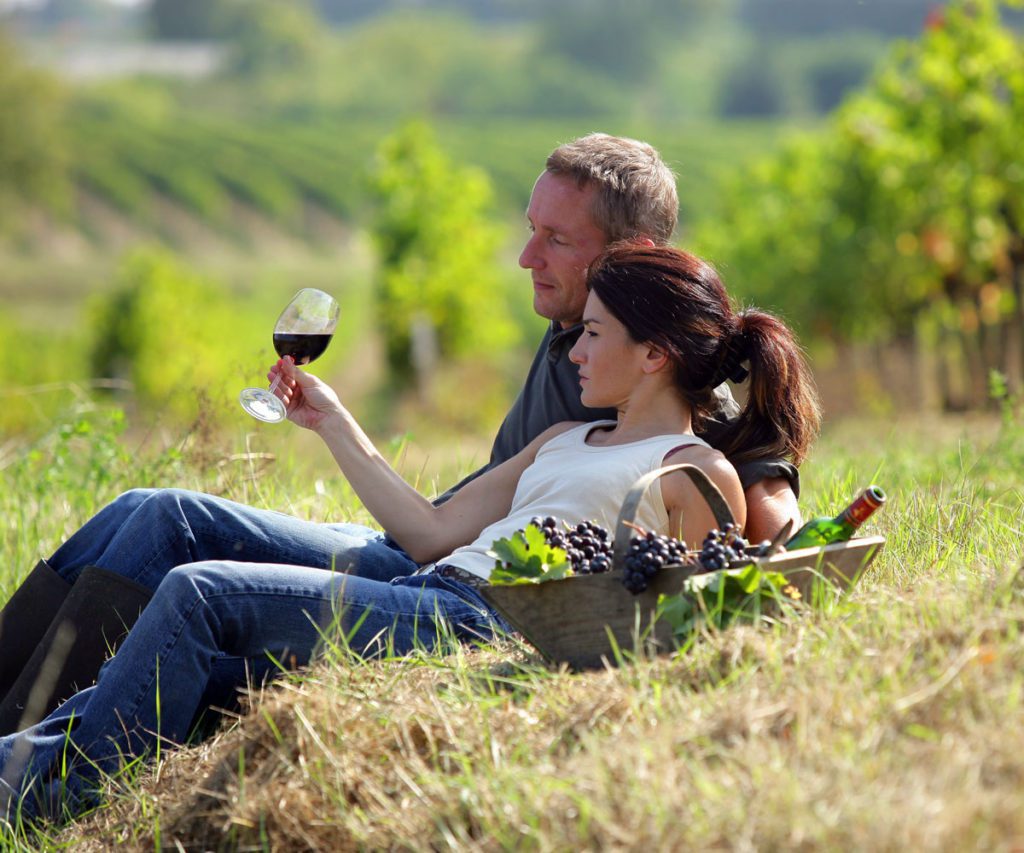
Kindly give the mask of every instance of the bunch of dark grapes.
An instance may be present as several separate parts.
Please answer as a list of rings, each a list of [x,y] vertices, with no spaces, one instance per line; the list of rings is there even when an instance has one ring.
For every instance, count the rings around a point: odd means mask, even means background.
[[[686,557],[686,542],[663,535],[642,531],[632,538],[623,564],[623,584],[634,596],[646,590],[650,581],[663,566],[682,562]]]
[[[722,530],[712,529],[707,535],[702,544],[702,549],[698,556],[698,560],[703,568],[708,571],[713,571],[728,568],[731,563],[746,557],[749,544],[740,534],[738,526],[732,523],[727,523]]]
[[[591,521],[583,521],[572,527],[564,523],[560,526],[554,517],[549,516],[545,518],[535,517],[529,522],[544,533],[547,545],[565,550],[573,570],[577,574],[595,574],[609,571],[612,564],[612,542],[608,531]]]

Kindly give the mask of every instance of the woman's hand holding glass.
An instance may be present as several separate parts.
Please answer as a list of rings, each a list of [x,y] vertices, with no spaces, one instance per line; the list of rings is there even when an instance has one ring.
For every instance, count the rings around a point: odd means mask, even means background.
[[[288,419],[297,425],[314,431],[318,430],[330,416],[344,413],[344,409],[336,393],[329,385],[318,378],[299,369],[290,357],[284,357],[273,365],[267,375],[274,389],[274,393],[284,406]]]

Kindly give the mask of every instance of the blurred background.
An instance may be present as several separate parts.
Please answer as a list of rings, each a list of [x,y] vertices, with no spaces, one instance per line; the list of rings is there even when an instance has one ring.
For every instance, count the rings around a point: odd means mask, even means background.
[[[342,305],[342,327],[316,367],[372,430],[490,437],[517,389],[544,324],[532,314],[529,276],[516,267],[531,186],[553,146],[594,129],[644,139],[658,147],[680,178],[681,222],[677,243],[712,258],[736,298],[775,310],[796,326],[813,361],[830,419],[853,413],[984,410],[1019,389],[1024,363],[1024,60],[1021,4],[981,0],[486,0],[0,0],[0,430],[7,441],[43,429],[66,407],[109,398],[143,421],[249,431],[254,425],[234,402],[239,388],[264,381],[274,319],[296,288],[315,285],[334,293]]]

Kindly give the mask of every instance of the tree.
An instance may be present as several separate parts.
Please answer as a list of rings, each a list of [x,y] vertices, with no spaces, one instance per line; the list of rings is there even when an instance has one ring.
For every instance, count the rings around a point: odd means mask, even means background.
[[[659,58],[672,39],[691,27],[698,26],[715,5],[707,0],[565,0],[547,5],[541,24],[540,52],[542,56],[552,52],[565,57],[584,67],[618,81],[643,82],[653,77],[659,68]]]
[[[214,421],[235,411],[219,403],[203,409],[205,399],[231,400],[237,392],[238,376],[233,373],[236,366],[249,363],[266,333],[261,324],[255,324],[230,301],[219,284],[196,273],[167,250],[137,249],[123,260],[110,287],[90,302],[90,323],[93,340],[89,358],[93,377],[130,379],[137,402],[186,419],[201,414]]]
[[[706,231],[701,239],[755,295],[783,308],[807,330],[843,338],[880,340],[926,334],[970,373],[966,387],[978,389],[970,400],[957,399],[948,381],[949,359],[941,362],[945,401],[951,407],[983,404],[990,369],[1019,375],[1024,323],[1024,167],[1019,143],[1024,134],[1024,52],[1019,38],[1002,23],[997,0],[958,0],[934,17],[920,40],[898,46],[866,90],[845,102],[825,134],[793,144],[776,158],[739,177],[727,196],[725,226]]]
[[[492,192],[484,174],[474,168],[451,163],[437,145],[428,125],[412,122],[381,143],[372,182],[378,205],[371,231],[380,257],[380,278],[377,301],[379,325],[385,341],[388,366],[399,387],[427,381],[432,359],[455,359],[499,353],[515,342],[516,328],[510,320],[496,270],[498,231],[486,218]]]
[[[273,0],[225,0],[225,33],[232,46],[230,62],[234,70],[242,74],[298,76],[317,64],[322,49],[320,21],[307,0],[290,0],[286,4]]]
[[[223,37],[224,33],[226,3],[222,0],[151,0],[147,13],[150,30],[157,39],[166,40],[207,40]]]

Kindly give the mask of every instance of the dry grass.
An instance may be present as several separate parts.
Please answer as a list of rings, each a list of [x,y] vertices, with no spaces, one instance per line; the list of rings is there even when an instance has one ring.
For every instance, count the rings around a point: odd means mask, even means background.
[[[945,577],[901,596],[882,577],[868,583],[839,611],[773,630],[738,629],[706,638],[689,657],[642,662],[620,670],[573,674],[546,670],[526,650],[514,646],[441,658],[416,658],[369,665],[331,661],[301,681],[270,692],[252,713],[210,745],[177,753],[113,808],[72,832],[76,847],[88,838],[97,850],[117,840],[141,848],[179,844],[188,849],[691,849],[1009,849],[1024,842],[1024,738],[1019,727],[1024,671],[1024,588],[1015,571],[991,571],[953,587]]]
[[[295,677],[255,698],[252,712],[201,746],[178,750],[133,783],[114,787],[110,805],[63,832],[33,839],[42,846],[99,849],[456,849],[488,850],[669,849],[1019,849],[1024,843],[1024,582],[1021,520],[1024,515],[1024,431],[987,422],[935,434],[852,424],[827,436],[805,478],[806,509],[830,507],[872,478],[887,486],[891,502],[873,529],[887,536],[886,549],[851,595],[822,611],[802,613],[787,624],[707,635],[685,656],[639,662],[621,669],[574,674],[547,668],[529,648],[510,641],[488,649],[363,664],[336,650],[304,678]],[[273,504],[293,490],[262,493]]]

